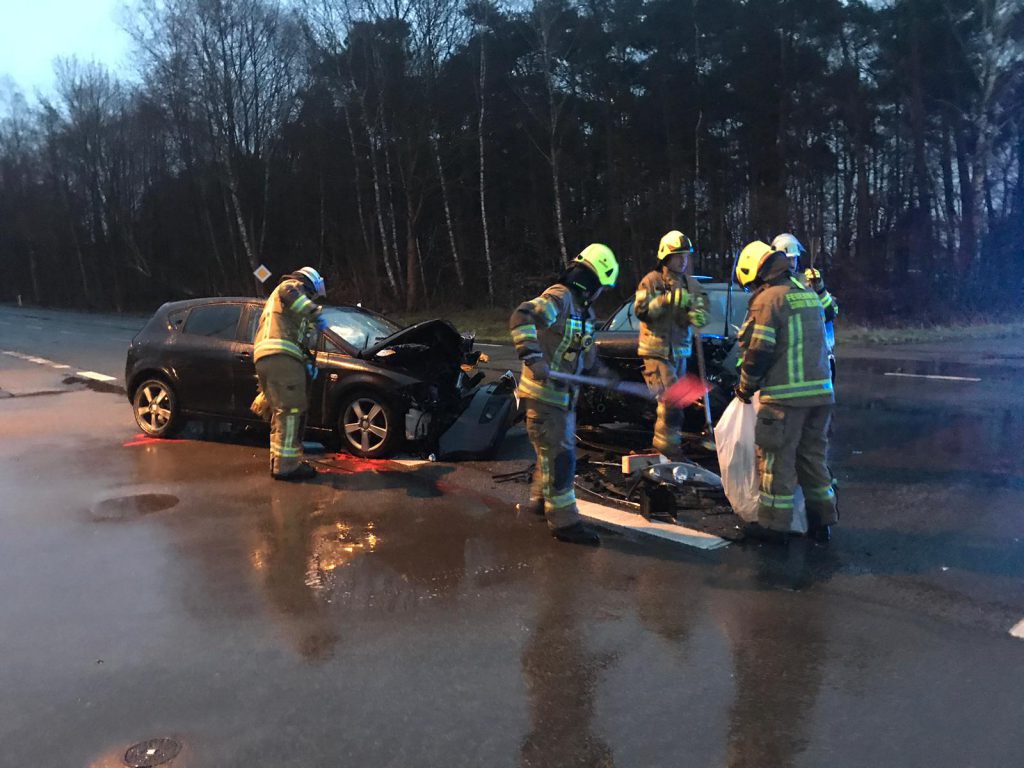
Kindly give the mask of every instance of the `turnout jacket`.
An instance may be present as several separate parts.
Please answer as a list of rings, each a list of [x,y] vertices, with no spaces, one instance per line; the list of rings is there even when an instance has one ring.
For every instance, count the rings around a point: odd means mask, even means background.
[[[567,285],[557,284],[547,288],[539,297],[523,303],[512,313],[509,323],[510,331],[517,355],[524,362],[518,390],[519,397],[533,399],[568,411],[574,406],[578,387],[550,379],[539,381],[534,377],[527,364],[541,358],[546,360],[552,372],[578,374],[596,368],[604,370],[597,358],[594,343],[595,316],[591,307],[583,303]]]
[[[641,281],[635,294],[634,313],[640,321],[638,352],[639,357],[661,358],[670,361],[677,361],[689,357],[692,349],[692,335],[688,313],[694,303],[694,297],[686,289],[685,276],[677,279],[665,268],[649,272]]]
[[[285,354],[305,362],[308,356],[306,341],[312,322],[322,309],[313,299],[312,292],[301,279],[288,277],[284,279],[274,290],[268,298],[260,318],[254,341],[254,361],[274,354]]]
[[[774,402],[780,405],[807,407],[834,403],[834,398],[824,327],[825,312],[821,298],[785,269],[785,260],[780,260],[779,267],[754,294],[749,302],[747,316],[739,335],[739,343],[743,353],[740,369],[740,390],[749,395],[760,390],[761,403]]]

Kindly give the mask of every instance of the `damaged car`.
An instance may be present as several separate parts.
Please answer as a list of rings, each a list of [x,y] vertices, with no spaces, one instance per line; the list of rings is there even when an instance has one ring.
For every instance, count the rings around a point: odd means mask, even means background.
[[[437,318],[403,328],[385,316],[357,306],[326,306],[322,312],[330,327],[318,335],[313,349],[317,374],[311,383],[307,430],[318,439],[330,438],[342,449],[364,458],[386,458],[402,448],[443,459],[489,455],[499,445],[516,414],[515,378],[510,372],[485,384],[484,373],[475,369],[482,359],[471,336],[460,334],[451,323]],[[189,419],[260,423],[249,408],[258,391],[252,344],[264,301],[250,298],[207,298],[164,304],[130,343],[126,363],[125,386],[138,425],[148,437],[171,437]]]

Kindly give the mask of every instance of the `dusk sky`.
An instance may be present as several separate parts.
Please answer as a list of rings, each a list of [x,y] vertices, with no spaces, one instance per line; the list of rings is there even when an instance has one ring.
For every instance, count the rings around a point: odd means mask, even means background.
[[[36,90],[49,91],[54,85],[53,61],[56,57],[74,55],[84,60],[94,59],[115,68],[123,69],[130,44],[129,38],[120,28],[119,19],[125,0],[0,0],[0,80],[9,75],[30,99]]]

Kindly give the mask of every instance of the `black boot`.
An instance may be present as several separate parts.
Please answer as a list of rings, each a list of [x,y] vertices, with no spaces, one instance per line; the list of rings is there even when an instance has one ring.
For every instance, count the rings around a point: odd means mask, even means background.
[[[788,533],[767,528],[756,522],[752,522],[746,524],[743,528],[743,532],[746,538],[762,542],[774,544],[787,544],[789,539]]]
[[[601,540],[597,533],[584,525],[583,523],[579,522],[568,526],[553,529],[552,532],[553,537],[560,541],[568,543],[580,544],[588,546],[600,546]]]
[[[292,482],[309,480],[315,478],[319,472],[308,462],[302,461],[296,469],[288,473],[279,475],[273,475],[274,480],[288,481]]]
[[[530,500],[529,502],[516,504],[517,512],[528,512],[542,519],[545,518],[545,509],[543,499],[538,499],[536,500]]]
[[[828,545],[831,539],[831,526],[818,524],[809,527],[807,535],[811,540],[820,545]]]

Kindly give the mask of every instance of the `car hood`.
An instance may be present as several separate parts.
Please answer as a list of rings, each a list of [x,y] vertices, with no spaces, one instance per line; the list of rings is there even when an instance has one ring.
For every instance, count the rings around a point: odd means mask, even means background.
[[[472,348],[472,340],[462,336],[450,322],[438,319],[432,319],[404,328],[365,350],[360,351],[359,356],[365,359],[375,358],[382,350],[411,345],[421,345],[430,348],[431,353],[439,359],[444,359],[460,365]]]

